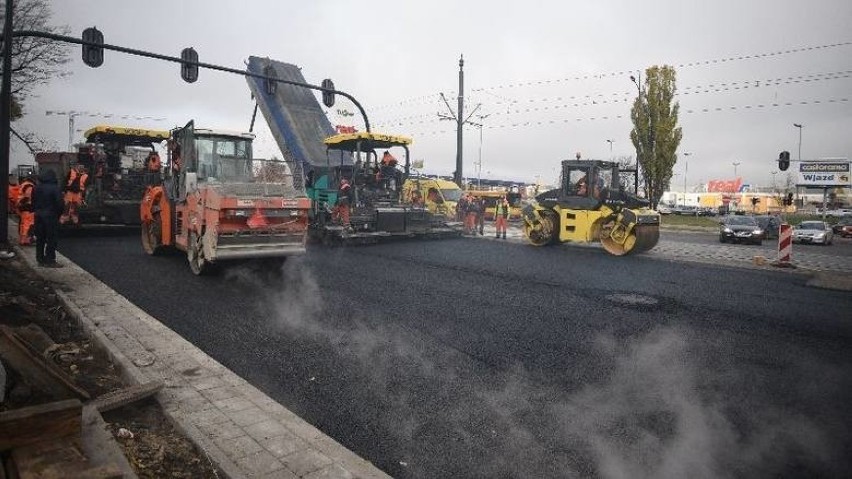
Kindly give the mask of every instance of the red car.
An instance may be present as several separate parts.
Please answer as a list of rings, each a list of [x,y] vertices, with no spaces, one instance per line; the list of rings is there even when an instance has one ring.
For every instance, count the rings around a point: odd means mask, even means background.
[[[852,217],[847,216],[840,219],[832,228],[834,233],[843,237],[852,237]]]

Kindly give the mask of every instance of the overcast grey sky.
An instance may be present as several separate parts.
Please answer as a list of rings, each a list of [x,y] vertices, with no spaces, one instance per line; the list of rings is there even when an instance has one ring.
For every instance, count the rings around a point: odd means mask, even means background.
[[[296,2],[283,0],[125,1],[53,0],[54,24],[67,25],[75,37],[87,26],[98,26],[108,43],[178,56],[183,47],[194,46],[202,61],[240,69],[251,54],[300,65],[308,83],[331,77],[338,88],[354,95],[365,107],[375,130],[413,137],[412,155],[425,161],[427,172],[450,174],[455,168],[455,123],[439,120],[438,113],[448,113],[439,95],[444,92],[455,110],[458,85],[458,58],[464,54],[467,111],[481,103],[482,123],[482,177],[552,181],[560,161],[580,152],[588,159],[635,155],[630,139],[629,109],[637,88],[629,80],[630,73],[657,64],[676,65],[683,136],[680,152],[690,152],[676,164],[674,184],[683,185],[684,159],[688,159],[688,185],[734,176],[734,162],[739,162],[737,173],[752,184],[769,184],[779,150],[787,149],[797,159],[799,132],[792,123],[802,123],[802,158],[852,157],[852,2],[845,0],[729,0],[563,1],[325,0]],[[26,105],[26,118],[13,125],[21,130],[38,132],[58,148],[68,147],[68,117],[44,114],[47,110],[80,111],[166,119],[162,121],[126,120],[127,125],[168,129],[194,119],[199,126],[248,130],[253,106],[244,78],[202,69],[198,83],[188,85],[180,79],[178,65],[108,52],[103,66],[95,70],[81,64],[79,47],[73,47],[68,68],[73,74],[39,89]],[[481,132],[472,126],[465,132],[465,175],[475,177]],[[268,157],[278,151],[265,125],[258,130],[257,153]],[[115,120],[80,115],[75,122],[77,142],[86,128]],[[32,162],[21,143],[13,142],[12,164]],[[331,111],[331,123],[362,125]],[[351,108],[343,98],[333,110]]]

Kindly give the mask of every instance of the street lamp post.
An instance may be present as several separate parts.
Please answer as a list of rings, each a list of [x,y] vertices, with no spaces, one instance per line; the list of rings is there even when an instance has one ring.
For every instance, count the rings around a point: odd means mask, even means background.
[[[799,132],[798,153],[798,161],[801,162],[801,155],[802,137],[802,133],[803,125],[798,123],[794,123],[793,126],[798,128]],[[799,200],[799,189],[798,185],[795,186],[796,194],[796,199],[797,205]]]
[[[647,97],[643,102],[644,91],[640,85],[641,81],[641,73],[638,78],[631,75],[630,80],[637,86],[639,101],[643,108],[648,119],[648,146],[649,144],[651,159],[654,155],[654,144],[653,127],[649,108],[647,104]],[[637,152],[637,159],[635,173],[635,192],[638,196],[639,174],[639,169],[640,161],[639,152]],[[644,146],[642,153],[644,156]]]
[[[734,170],[734,177],[736,180],[737,176],[737,167],[742,163],[738,162],[733,162]]]
[[[684,174],[684,206],[686,205],[687,199],[687,182],[688,164],[688,160],[685,158],[692,154],[689,152],[684,152],[683,155],[685,157]]]
[[[469,122],[468,123],[479,128],[479,146],[477,166],[477,188],[481,187],[481,177],[482,157],[483,135],[483,125],[482,120],[490,116],[490,113],[485,115],[477,115],[477,117],[480,121],[479,123]]]
[[[614,140],[612,139],[607,139],[606,142],[608,142],[610,146],[610,161],[614,160],[613,159],[613,146]]]

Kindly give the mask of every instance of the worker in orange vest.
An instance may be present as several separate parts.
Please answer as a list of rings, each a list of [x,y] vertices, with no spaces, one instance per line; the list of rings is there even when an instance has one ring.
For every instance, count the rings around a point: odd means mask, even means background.
[[[162,184],[162,178],[161,174],[162,164],[158,153],[152,151],[147,158],[147,167],[145,177],[146,185],[152,186]]]
[[[509,214],[509,203],[505,195],[502,195],[498,200],[495,207],[495,216],[496,238],[501,238],[501,231],[502,233],[502,239],[506,239],[507,221]]]
[[[342,225],[346,228],[350,228],[350,212],[352,192],[350,183],[346,178],[340,180],[340,185],[338,194],[337,203],[335,206],[335,219],[339,219]]]
[[[65,205],[65,210],[60,219],[60,223],[63,224],[70,222],[74,224],[79,224],[78,208],[83,203],[84,195],[88,178],[84,165],[77,163],[69,172],[65,187],[65,193],[64,197]]]
[[[17,205],[17,210],[19,217],[19,244],[23,246],[32,245],[34,240],[33,232],[35,220],[32,202],[32,196],[35,185],[35,181],[31,176],[27,176],[20,184],[20,193]]]
[[[9,214],[13,214],[17,212],[17,208],[16,204],[20,195],[20,186],[18,183],[18,179],[17,175],[9,174],[7,199],[8,201],[7,205],[8,209],[7,210]]]

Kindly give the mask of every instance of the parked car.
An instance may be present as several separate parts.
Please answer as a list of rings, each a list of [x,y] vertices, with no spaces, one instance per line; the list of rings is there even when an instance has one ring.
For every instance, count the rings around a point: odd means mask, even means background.
[[[780,222],[777,217],[769,215],[758,215],[754,217],[763,232],[763,239],[777,239],[779,236]]]
[[[833,232],[826,222],[820,221],[804,221],[795,227],[792,234],[792,241],[795,243],[804,243],[830,245],[833,240]]]
[[[662,215],[672,214],[672,208],[666,205],[660,204],[657,207],[657,212]]]
[[[721,243],[732,242],[741,242],[761,245],[763,238],[763,231],[753,217],[749,216],[742,216],[732,215],[727,216],[720,220],[720,227],[719,240]]]
[[[847,237],[852,236],[852,216],[847,216],[840,219],[837,223],[832,226],[832,231],[835,235],[839,235],[844,238]]]
[[[672,212],[676,215],[693,216],[697,216],[697,211],[696,207],[692,206],[687,206],[683,205],[685,206],[680,206],[673,208]]]

